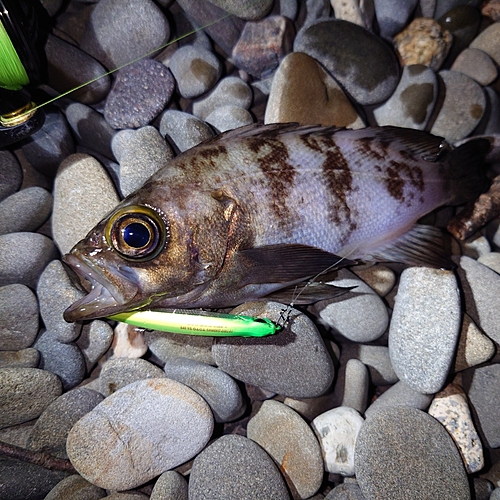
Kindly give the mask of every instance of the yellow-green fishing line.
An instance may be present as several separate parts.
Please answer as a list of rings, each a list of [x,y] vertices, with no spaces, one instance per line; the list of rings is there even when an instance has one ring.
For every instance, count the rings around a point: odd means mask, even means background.
[[[23,86],[29,84],[29,79],[25,69],[11,41],[9,36],[2,23],[0,23],[0,87],[10,90],[18,90]]]

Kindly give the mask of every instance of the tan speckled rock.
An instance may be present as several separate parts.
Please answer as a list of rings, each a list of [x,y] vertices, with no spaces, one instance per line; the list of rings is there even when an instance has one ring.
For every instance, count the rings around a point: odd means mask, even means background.
[[[396,281],[396,277],[394,271],[384,265],[378,264],[379,265],[370,266],[364,269],[357,269],[357,267],[353,267],[352,271],[380,296],[383,297],[389,293],[394,286]]]

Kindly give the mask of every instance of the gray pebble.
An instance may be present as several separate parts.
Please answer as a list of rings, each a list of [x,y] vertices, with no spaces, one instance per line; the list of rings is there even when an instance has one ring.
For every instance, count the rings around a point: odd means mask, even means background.
[[[500,275],[500,252],[489,252],[480,256],[476,261],[488,267],[496,272]]]
[[[363,414],[366,408],[368,402],[369,378],[369,372],[366,366],[360,361],[356,359],[350,359],[347,363],[345,369],[345,385],[343,398],[341,406],[347,406],[356,410],[361,414]]]
[[[166,471],[193,458],[206,446],[213,430],[213,420],[210,408],[199,395],[184,385],[166,378],[141,380],[126,386],[110,396],[77,422],[70,432],[67,441],[67,453],[73,465],[82,476],[94,484],[103,488],[120,491],[137,487]]]
[[[90,373],[90,372],[96,363],[109,349],[113,340],[113,335],[114,335],[112,327],[104,321],[99,320],[95,320],[84,325],[80,335],[76,342],[82,353],[85,360],[87,372]]]
[[[70,343],[63,343],[58,340],[57,335],[50,331],[46,330],[41,332],[37,339],[33,345],[40,353],[40,362],[39,367],[55,374],[59,377],[65,390],[68,390],[81,383],[85,376],[86,370],[85,361],[81,352],[76,344]]]
[[[201,47],[191,45],[178,48],[170,60],[169,67],[177,83],[178,91],[183,98],[190,99],[195,98],[209,91],[218,81],[221,75],[222,68],[220,63],[216,56],[211,52]]]
[[[253,118],[249,111],[243,108],[238,107],[236,106],[228,105],[217,108],[206,117],[206,122],[210,124],[218,130],[218,131],[223,132],[247,125],[253,123]]]
[[[52,205],[53,199],[51,194],[43,188],[35,186],[19,191],[0,202],[0,234],[5,234],[13,232],[33,231],[39,228],[49,217],[52,210]]]
[[[115,492],[103,498],[110,500],[148,500],[149,497],[145,494],[138,492],[125,492],[123,493]]]
[[[261,499],[286,500],[290,498],[283,478],[270,456],[258,445],[251,440],[239,435],[224,435],[201,452],[194,460],[191,471],[189,485],[189,497],[207,500],[218,500],[222,498],[232,498],[240,500]]]
[[[170,160],[173,158],[173,152],[156,128],[148,125],[137,130],[124,130],[117,133],[112,140],[112,149],[116,157],[120,164],[120,189],[123,196],[127,196],[142,186],[147,180]]]
[[[494,81],[498,75],[498,72],[494,62],[486,53],[481,50],[472,48],[467,48],[458,55],[451,67],[451,70],[463,73],[472,78],[485,87]]]
[[[260,338],[217,338],[212,348],[212,353],[218,366],[236,379],[276,393],[293,397],[314,397],[324,393],[330,386],[334,376],[334,369],[332,360],[314,323],[305,315],[290,307],[288,324],[283,330],[271,336]],[[240,305],[231,313],[266,318],[279,322],[285,308],[282,304],[271,302],[253,302]]]
[[[68,323],[64,320],[63,315],[65,309],[85,295],[73,285],[66,272],[60,260],[55,260],[47,265],[39,279],[37,286],[37,294],[40,306],[40,312],[46,328],[52,332],[57,340],[64,343],[75,341],[80,334],[82,327],[82,323]]]
[[[38,417],[46,409],[49,404],[61,394],[62,390],[61,383],[57,376],[47,371],[34,368],[2,368],[0,371],[0,428],[3,428],[25,422]]]
[[[182,475],[177,472],[172,470],[163,473],[156,482],[151,493],[150,500],[164,500],[168,499],[173,500],[188,500],[188,484]]]
[[[119,71],[112,88],[107,97],[104,109],[104,117],[111,127],[115,129],[137,128],[148,124],[156,118],[165,107],[174,92],[175,84],[172,74],[162,63],[149,59],[142,59]]]
[[[500,23],[497,22],[492,24],[478,34],[474,40],[470,44],[470,48],[478,49],[481,50],[487,54],[494,60],[497,65],[500,64],[500,48],[498,42],[500,38]]]
[[[496,487],[492,492],[489,498],[489,500],[500,500],[500,487]]]
[[[465,0],[467,1],[459,0],[436,0],[436,4],[435,9],[434,16],[436,19],[444,15],[454,8],[463,4],[473,5],[474,6],[478,6],[481,0]]]
[[[165,363],[164,370],[166,377],[177,381],[186,385],[201,395],[210,406],[212,410],[216,422],[228,422],[237,419],[245,412],[246,406],[237,383],[228,375],[224,372],[212,366],[185,358],[172,358]]]
[[[0,150],[0,201],[15,193],[21,186],[23,178],[23,174],[21,166],[12,152],[5,150]]]
[[[36,349],[30,348],[20,350],[12,351],[0,351],[0,368],[34,368],[38,367],[40,357],[39,353]]]
[[[65,110],[67,120],[78,142],[78,143],[111,159],[115,159],[111,148],[111,141],[116,132],[106,121],[102,114],[83,104],[79,103],[72,103]]]
[[[272,6],[273,0],[211,0],[211,3],[231,14],[240,18],[252,21],[258,20],[268,13]]]
[[[27,286],[20,284],[12,284],[0,288],[0,350],[18,350],[30,347],[33,343],[38,332],[39,318],[39,314],[38,303],[35,295]]]
[[[2,255],[0,262],[0,286],[16,283],[21,283],[35,290],[39,277],[48,263],[57,257],[57,251],[55,246],[51,239],[39,233],[23,232],[0,235],[0,255]]]
[[[376,413],[366,420],[359,433],[356,444],[355,457],[356,476],[363,495],[367,498],[437,498],[459,500],[470,500],[470,492],[467,476],[459,453],[451,437],[442,425],[432,417],[422,411],[411,408],[390,408]]]
[[[158,367],[143,359],[137,358],[112,358],[105,362],[103,366],[99,378],[100,386],[100,391],[105,397],[128,385],[139,380],[155,378],[161,378],[165,376],[162,370]]]
[[[452,271],[412,267],[404,270],[400,278],[399,287],[389,331],[389,351],[393,367],[397,375],[414,389],[425,394],[436,393],[442,388],[453,362],[461,326],[461,317],[460,296],[456,279]]]
[[[105,398],[102,395],[95,391],[85,388],[77,388],[63,394],[56,399],[45,409],[36,422],[28,441],[27,448],[34,451],[44,452],[59,458],[67,459],[66,446],[66,441],[68,433],[77,421],[92,410]]]
[[[49,33],[45,48],[48,64],[47,69],[49,86],[62,93],[86,83],[100,76],[100,78],[82,88],[71,93],[71,99],[87,104],[96,103],[104,99],[110,88],[110,76],[105,74],[107,69],[95,59],[84,52],[74,45],[63,40]]]
[[[106,171],[99,162],[89,155],[77,154],[68,157],[61,163],[54,185],[54,207],[52,217],[52,228],[54,240],[62,254],[68,253],[75,244],[86,236],[93,227],[118,204],[119,199],[114,186]]]
[[[378,23],[380,31],[380,35],[385,38],[390,38],[404,28],[407,23],[419,0],[406,0],[395,3],[390,0],[374,0],[375,13]]]
[[[105,497],[106,493],[103,489],[91,484],[80,476],[76,474],[65,478],[52,489],[44,499],[45,500],[99,500]]]
[[[494,486],[491,482],[484,478],[474,477],[473,480],[473,486],[474,494],[473,496],[474,500],[495,500],[495,497],[490,496],[494,490]]]
[[[350,22],[339,20],[322,21],[311,26],[298,34],[294,43],[294,52],[304,52],[318,60],[358,103],[364,105],[374,104],[384,101],[392,94],[399,80],[399,65],[394,51],[379,38],[363,28]],[[336,42],[343,39],[342,45]]]
[[[159,7],[151,0],[101,0],[92,11],[80,44],[80,48],[94,57],[109,69],[114,69],[156,49],[164,44],[170,36],[170,29],[167,19]]]
[[[481,122],[478,127],[475,133],[487,135],[500,133],[500,98],[497,92],[492,87],[485,87],[484,89],[487,101],[486,111]]]
[[[175,110],[167,110],[162,114],[159,129],[161,135],[173,143],[180,152],[183,152],[214,136],[214,132],[208,124],[192,115],[191,114]]]
[[[332,489],[324,498],[326,500],[366,500],[362,493],[360,488],[357,482],[352,483],[343,481],[345,482],[341,484]]]
[[[290,490],[296,492],[300,498],[308,498],[316,493],[320,487],[323,479],[323,460],[320,447],[317,439],[309,425],[293,410],[281,402],[270,400],[263,403],[256,415],[251,418],[247,427],[247,437],[258,444],[274,459],[275,463],[281,464],[281,469]]]
[[[224,78],[205,96],[193,102],[193,114],[203,120],[218,107],[229,105],[247,109],[251,106],[253,94],[250,86],[240,78],[235,76],[229,76]]]

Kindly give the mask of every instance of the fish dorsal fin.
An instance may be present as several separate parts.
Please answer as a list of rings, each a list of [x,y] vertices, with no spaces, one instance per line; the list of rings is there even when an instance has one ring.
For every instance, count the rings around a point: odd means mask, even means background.
[[[328,283],[318,282],[304,282],[298,284],[283,288],[264,297],[265,300],[271,300],[287,304],[300,305],[312,304],[319,301],[330,299],[346,294],[356,287],[339,287]]]
[[[305,280],[310,277],[315,276],[325,271],[330,271],[335,268],[355,264],[355,262],[314,247],[298,244],[276,244],[247,249],[238,251],[238,256],[241,260],[241,264],[245,271],[245,284],[278,283],[290,283]]]
[[[381,248],[375,252],[371,253],[368,260],[385,261],[402,263],[414,266],[425,266],[437,268],[450,269],[455,267],[450,258],[445,252],[443,234],[437,227],[416,224],[412,229],[394,241]]]

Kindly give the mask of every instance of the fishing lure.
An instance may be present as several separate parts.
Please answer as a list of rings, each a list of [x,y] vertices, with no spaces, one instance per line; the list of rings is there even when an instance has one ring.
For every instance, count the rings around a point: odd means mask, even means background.
[[[149,311],[132,311],[109,316],[110,319],[122,322],[143,328],[175,333],[202,336],[227,337],[263,337],[277,333],[282,328],[267,318],[256,318],[247,316],[217,313],[208,313],[201,311],[196,312],[181,310],[171,312]]]

